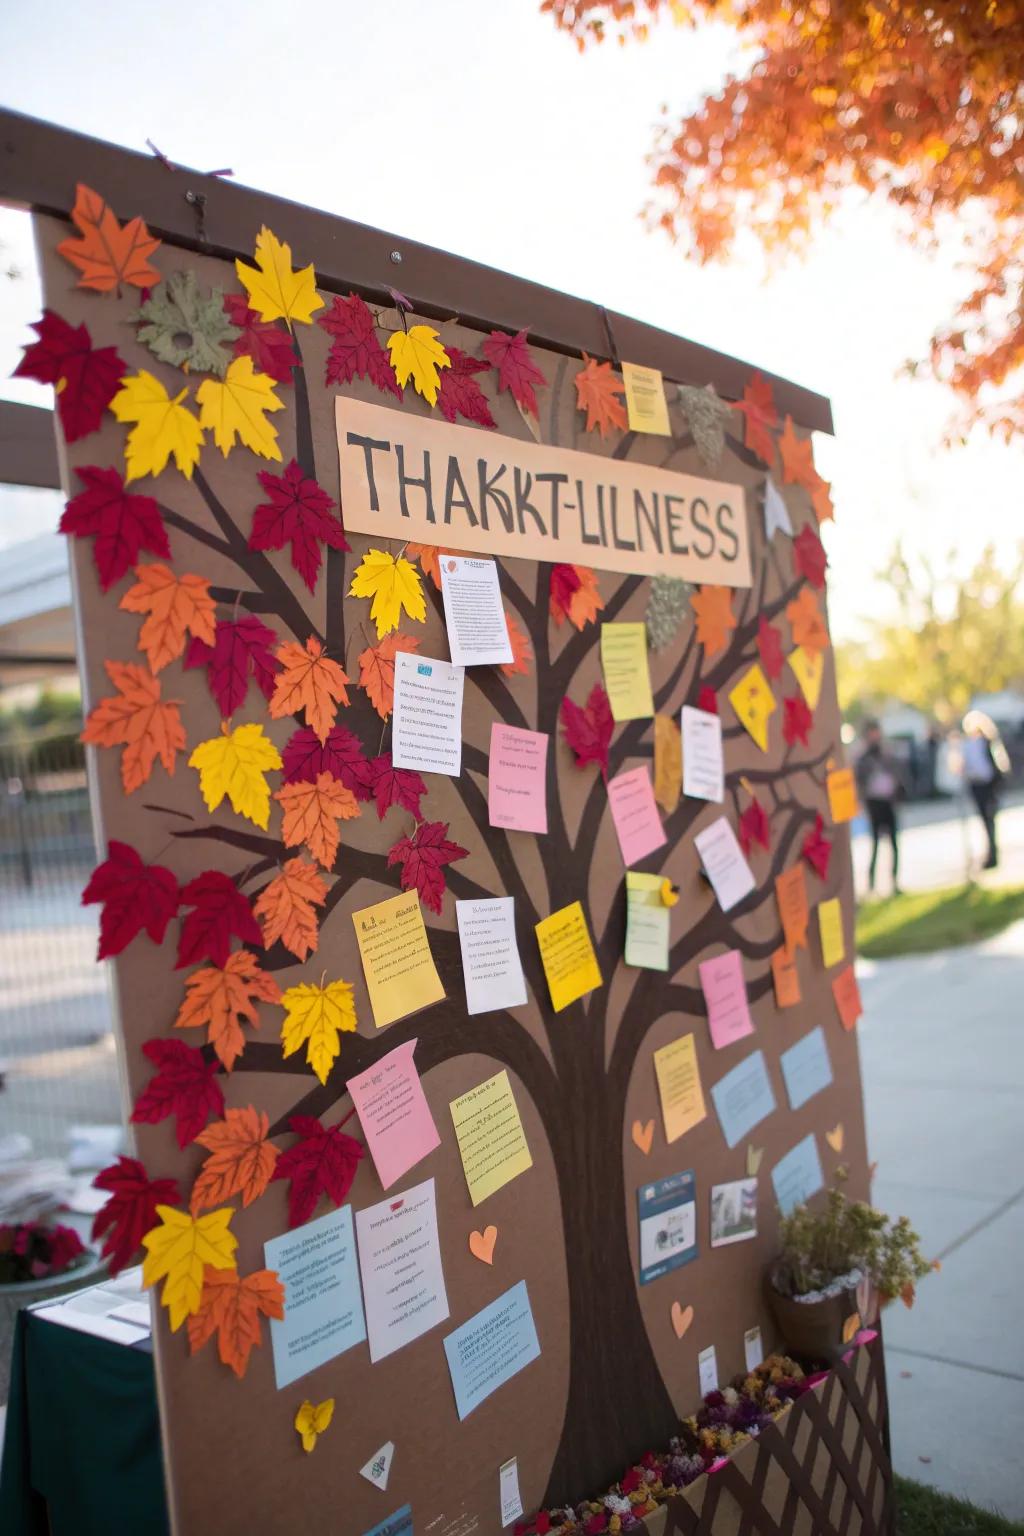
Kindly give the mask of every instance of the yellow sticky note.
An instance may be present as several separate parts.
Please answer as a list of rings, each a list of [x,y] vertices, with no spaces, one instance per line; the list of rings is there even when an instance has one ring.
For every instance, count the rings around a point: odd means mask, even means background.
[[[606,688],[614,720],[619,721],[654,717],[654,707],[648,662],[646,625],[641,622],[601,624],[601,658]]]
[[[798,647],[788,656],[788,661],[809,708],[813,711],[817,706],[820,697],[824,668],[824,652],[812,652],[804,647]]]
[[[692,1033],[675,1040],[654,1052],[654,1062],[667,1141],[671,1143],[706,1118],[706,1108],[699,1076],[694,1037]]]
[[[832,822],[837,824],[852,820],[858,813],[858,804],[854,771],[848,767],[829,772],[827,776],[827,788]]]
[[[536,933],[554,1010],[558,1012],[596,988],[602,985],[602,978],[581,904],[577,901],[541,920],[536,926]]]
[[[625,393],[629,428],[633,431],[665,436],[672,436],[668,410],[661,371],[623,361],[621,368]]]
[[[434,964],[417,892],[411,891],[353,913],[352,917],[376,1027],[382,1028],[444,998],[444,989]]]
[[[841,903],[839,897],[820,902],[818,909],[820,937],[823,962],[826,968],[830,968],[845,959],[845,949]]]
[[[777,706],[768,681],[759,665],[755,663],[729,693],[729,699],[739,719],[762,751],[768,751],[768,723]]]
[[[472,1205],[476,1205],[533,1165],[507,1070],[504,1070],[449,1103]]]

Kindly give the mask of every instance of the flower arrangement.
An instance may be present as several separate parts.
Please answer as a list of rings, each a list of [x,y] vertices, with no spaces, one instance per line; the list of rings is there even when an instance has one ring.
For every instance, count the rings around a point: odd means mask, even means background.
[[[58,1224],[52,1225],[40,1220],[0,1225],[0,1284],[31,1282],[60,1275],[77,1266],[84,1260],[87,1251],[77,1233],[72,1228]]]

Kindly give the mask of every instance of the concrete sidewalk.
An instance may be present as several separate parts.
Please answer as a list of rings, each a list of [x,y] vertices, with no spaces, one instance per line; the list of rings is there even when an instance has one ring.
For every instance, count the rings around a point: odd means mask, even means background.
[[[1021,1325],[1020,1273],[1024,1259],[1024,1171],[1021,1103],[1024,1096],[1024,922],[987,943],[928,956],[857,964],[865,1006],[860,1035],[870,1154],[878,1162],[873,1201],[891,1215],[907,1214],[922,1237],[925,1254],[942,1260],[942,1271],[924,1280],[912,1311],[897,1303],[886,1311],[885,1330],[895,1466],[900,1473],[1015,1518],[1024,1518],[1024,1329]]]

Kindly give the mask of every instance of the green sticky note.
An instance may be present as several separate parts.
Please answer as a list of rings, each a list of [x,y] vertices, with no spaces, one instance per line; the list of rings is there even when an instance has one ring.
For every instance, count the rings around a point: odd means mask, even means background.
[[[664,904],[662,897],[663,876],[628,871],[626,875],[627,917],[624,959],[628,966],[668,971],[669,965],[670,908]]]

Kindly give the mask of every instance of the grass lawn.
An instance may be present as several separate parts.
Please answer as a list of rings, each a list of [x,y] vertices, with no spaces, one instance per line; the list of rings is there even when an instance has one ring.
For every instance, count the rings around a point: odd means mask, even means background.
[[[897,1476],[895,1480],[897,1516],[896,1521],[896,1536],[1022,1536],[1024,1526],[1020,1522],[1005,1520],[997,1515]]]
[[[965,885],[864,901],[858,910],[856,927],[857,947],[862,955],[875,959],[934,951],[990,937],[1024,916],[1024,886],[999,886]]]

